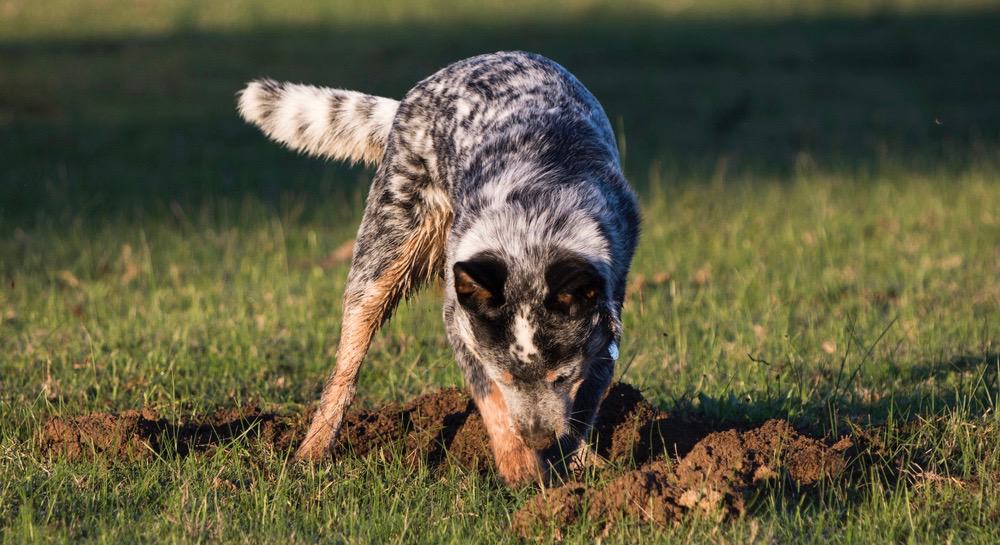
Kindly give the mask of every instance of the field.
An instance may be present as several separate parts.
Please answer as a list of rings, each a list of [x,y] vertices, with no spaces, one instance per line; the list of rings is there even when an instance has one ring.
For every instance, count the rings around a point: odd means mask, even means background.
[[[519,48],[545,54],[572,70],[602,101],[618,133],[627,175],[639,193],[645,222],[627,300],[619,377],[674,417],[752,426],[777,417],[830,444],[846,436],[856,443],[847,471],[805,489],[781,481],[755,490],[742,517],[689,517],[665,528],[633,522],[613,528],[602,543],[996,543],[1000,541],[1000,97],[1000,8],[988,1],[911,0],[741,3],[729,0],[616,3],[558,0],[537,11],[530,2],[256,1],[0,0],[0,533],[3,543],[412,543],[518,542],[510,518],[535,492],[504,489],[493,476],[463,469],[412,467],[383,452],[313,467],[293,463],[288,448],[254,446],[238,434],[187,457],[165,449],[135,461],[97,454],[75,461],[49,455],[38,438],[49,418],[146,408],[175,423],[224,408],[259,406],[280,414],[299,414],[313,401],[334,358],[347,267],[342,248],[354,237],[371,172],[298,156],[271,143],[237,118],[234,94],[246,80],[263,75],[399,97],[414,83],[447,63],[476,53]],[[361,376],[358,406],[371,408],[462,383],[440,325],[440,286],[430,286],[402,308],[376,339]],[[603,533],[594,521],[580,520],[563,530],[567,543],[591,543]]]

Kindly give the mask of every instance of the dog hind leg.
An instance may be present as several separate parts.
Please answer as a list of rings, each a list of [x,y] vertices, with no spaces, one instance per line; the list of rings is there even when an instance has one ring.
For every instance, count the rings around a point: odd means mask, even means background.
[[[441,189],[430,182],[425,172],[408,171],[384,164],[373,183],[356,243],[344,298],[344,310],[335,368],[324,385],[320,401],[306,436],[296,453],[296,458],[316,460],[328,454],[334,443],[346,412],[355,394],[359,371],[375,333],[391,315],[400,300],[408,295],[434,272],[439,271],[452,214],[450,201]],[[415,177],[424,181],[414,186]]]

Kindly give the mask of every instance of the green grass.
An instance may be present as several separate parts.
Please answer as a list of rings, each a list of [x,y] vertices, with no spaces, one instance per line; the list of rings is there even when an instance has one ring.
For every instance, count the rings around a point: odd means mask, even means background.
[[[335,349],[346,265],[319,266],[356,228],[369,173],[292,155],[238,122],[232,94],[249,78],[266,75],[398,96],[431,71],[463,56],[507,47],[540,51],[567,65],[600,97],[619,132],[629,178],[639,190],[646,222],[627,305],[621,373],[665,409],[749,421],[780,415],[826,437],[868,426],[881,444],[872,469],[806,493],[770,488],[754,499],[749,516],[719,525],[695,518],[666,531],[634,526],[614,531],[603,542],[996,543],[1000,537],[1000,423],[996,412],[1000,343],[1000,14],[986,2],[768,2],[646,2],[623,7],[564,0],[535,13],[528,3],[393,2],[376,8],[361,2],[38,2],[0,0],[0,525],[3,542],[513,542],[508,517],[527,496],[473,474],[414,471],[376,457],[311,470],[288,462],[288,454],[232,444],[211,454],[127,464],[102,459],[74,464],[44,458],[32,438],[48,416],[151,406],[174,418],[250,401],[298,408],[313,400]],[[442,333],[436,288],[430,288],[403,308],[377,339],[362,374],[359,404],[395,400],[461,381]],[[593,542],[596,530],[587,521],[569,529],[569,542]]]

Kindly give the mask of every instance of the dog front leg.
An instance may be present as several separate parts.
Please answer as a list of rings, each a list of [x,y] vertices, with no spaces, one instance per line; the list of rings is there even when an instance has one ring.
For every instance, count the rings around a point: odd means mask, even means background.
[[[473,397],[487,429],[497,469],[502,478],[510,485],[527,484],[533,482],[544,483],[545,475],[540,454],[527,446],[524,439],[514,425],[505,402],[497,386],[493,384],[485,397]]]

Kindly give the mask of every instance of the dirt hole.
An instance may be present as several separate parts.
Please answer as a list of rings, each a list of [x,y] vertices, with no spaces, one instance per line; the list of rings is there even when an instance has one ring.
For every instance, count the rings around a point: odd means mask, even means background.
[[[650,405],[637,389],[626,384],[613,384],[595,424],[594,450],[609,463],[604,471],[613,472],[605,486],[597,488],[574,482],[539,492],[514,514],[514,528],[525,536],[554,531],[558,535],[561,528],[584,516],[608,529],[626,519],[666,525],[692,513],[721,517],[743,513],[747,494],[766,482],[784,479],[806,487],[828,477],[834,477],[845,470],[849,440],[830,445],[797,432],[788,422],[774,419],[754,428],[737,428],[671,416]],[[303,436],[309,414],[281,415],[254,406],[225,410],[187,421],[171,422],[149,409],[50,419],[39,433],[40,448],[51,457],[75,460],[99,457],[123,460],[147,459],[157,455],[185,455],[213,450],[232,441],[284,450],[293,448]],[[492,465],[485,428],[472,402],[461,390],[451,388],[424,395],[403,404],[388,404],[376,409],[352,411],[345,422],[336,449],[338,456],[360,455],[398,444],[409,462],[439,466],[448,462],[484,471]]]

